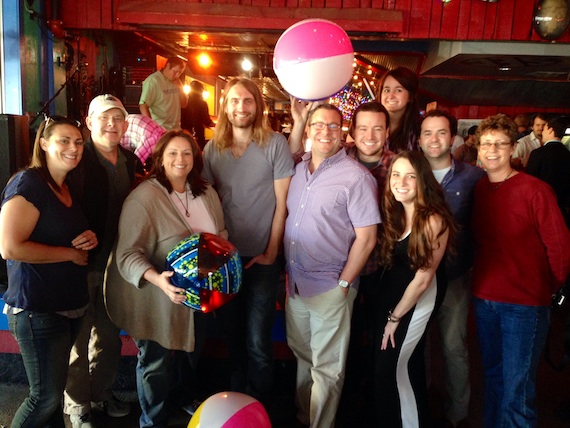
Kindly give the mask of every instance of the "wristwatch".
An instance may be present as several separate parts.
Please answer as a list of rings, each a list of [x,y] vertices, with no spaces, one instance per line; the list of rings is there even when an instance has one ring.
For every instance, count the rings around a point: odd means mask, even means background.
[[[341,279],[339,279],[338,282],[338,286],[340,286],[342,288],[348,288],[350,285],[348,281]]]

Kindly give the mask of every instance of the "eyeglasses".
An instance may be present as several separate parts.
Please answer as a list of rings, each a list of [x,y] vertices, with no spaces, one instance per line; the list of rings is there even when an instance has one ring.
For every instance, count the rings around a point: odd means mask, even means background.
[[[69,118],[62,116],[54,115],[56,116],[49,116],[45,115],[44,118],[45,122],[45,126],[44,129],[48,127],[52,122],[55,124],[65,124],[73,126],[76,126],[77,128],[81,128],[81,124],[79,121]]]
[[[341,127],[342,126],[336,123],[327,123],[329,124],[322,122],[316,122],[309,125],[309,126],[313,127],[316,131],[323,131],[326,127],[330,130],[334,132],[339,131]]]
[[[497,142],[493,143],[485,142],[484,143],[480,143],[480,147],[481,149],[486,151],[490,149],[492,145],[493,146],[495,147],[499,150],[504,150],[513,145],[509,142]]]

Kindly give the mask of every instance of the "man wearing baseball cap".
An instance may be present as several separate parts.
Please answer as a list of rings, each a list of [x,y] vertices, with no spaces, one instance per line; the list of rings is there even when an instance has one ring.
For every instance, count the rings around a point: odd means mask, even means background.
[[[98,408],[111,417],[121,417],[129,414],[130,406],[117,400],[111,390],[119,364],[121,349],[120,330],[110,321],[105,308],[103,294],[104,275],[108,259],[117,234],[118,221],[123,202],[130,191],[138,176],[144,174],[141,162],[134,154],[119,145],[128,125],[126,121],[127,112],[120,100],[111,94],[98,95],[91,101],[85,123],[90,131],[90,137],[86,139],[82,160],[70,178],[70,188],[80,200],[89,222],[99,241],[99,246],[89,254],[88,281],[90,300],[80,332],[71,352],[69,369],[64,400],[64,413],[69,414],[73,428],[92,428],[91,408]]]

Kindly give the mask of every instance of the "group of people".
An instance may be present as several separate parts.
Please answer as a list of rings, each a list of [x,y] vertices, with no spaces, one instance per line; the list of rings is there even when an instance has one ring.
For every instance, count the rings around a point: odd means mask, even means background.
[[[485,426],[536,426],[535,387],[536,370],[548,323],[550,297],[565,281],[570,261],[564,250],[570,239],[564,221],[567,212],[569,159],[570,154],[560,142],[568,123],[561,118],[551,118],[541,125],[547,129],[544,147],[526,156],[541,164],[537,175],[531,161],[528,171],[542,180],[520,173],[528,182],[522,187],[537,190],[521,196],[520,189],[512,188],[518,203],[506,202],[504,185],[519,181],[512,156],[517,146],[517,127],[504,115],[493,115],[471,130],[462,156],[452,156],[452,144],[457,132],[457,120],[446,111],[432,110],[410,122],[413,126],[393,128],[394,118],[401,127],[403,117],[412,117],[417,86],[407,70],[397,69],[388,72],[382,81],[375,101],[361,105],[354,111],[345,146],[347,152],[376,178],[380,196],[381,220],[377,248],[373,249],[359,276],[360,287],[354,308],[351,347],[358,347],[363,331],[372,345],[364,346],[366,355],[355,362],[364,365],[358,372],[364,377],[374,370],[374,379],[363,389],[371,399],[368,408],[377,413],[369,419],[377,426],[428,426],[430,414],[428,406],[424,351],[430,320],[438,324],[444,361],[445,408],[446,424],[459,427],[468,417],[470,390],[467,339],[467,319],[473,298],[478,333],[480,338],[485,375]],[[323,137],[313,133],[315,104],[292,99],[292,113],[295,123],[289,139],[292,151],[299,155],[320,142]],[[301,397],[297,397],[300,420],[320,427],[318,410],[324,401],[320,395],[321,371],[330,373],[330,367],[315,367],[326,362],[315,350],[314,336],[310,336],[311,352],[291,346],[299,363],[310,367],[314,391],[310,419],[304,415]],[[402,195],[411,192],[404,186],[392,187],[402,175],[403,157],[413,166],[407,175],[418,182],[412,205],[425,217],[410,215]],[[289,261],[289,308],[295,309],[292,290],[304,297],[292,273],[301,268],[297,260]],[[526,324],[536,326],[531,332],[520,327],[510,310],[514,307],[529,318]],[[322,122],[319,126],[327,141],[335,140],[339,127]],[[540,206],[534,198],[541,198],[555,213],[548,221],[541,217]],[[403,130],[409,145],[390,144],[394,129]],[[344,368],[333,375],[341,386],[345,375],[350,384],[351,371]],[[331,395],[327,402],[337,402],[338,389],[324,383]],[[302,313],[296,312],[286,320],[288,327],[301,318]],[[487,304],[493,307],[493,322],[485,322]],[[321,338],[320,325],[304,329]],[[515,234],[520,241],[515,252],[510,243]],[[497,255],[497,249],[507,246],[508,257]],[[303,391],[303,381],[298,372],[298,394]],[[318,251],[312,249],[310,270],[319,270],[311,265]],[[297,235],[293,248],[298,249],[303,242]],[[306,303],[309,320],[317,317]],[[438,220],[433,226],[426,212]],[[468,163],[457,159],[470,154]],[[517,252],[531,248],[524,257]],[[421,229],[410,227],[420,221]],[[343,353],[344,341],[337,343]],[[403,289],[395,288],[400,282],[405,285]],[[478,153],[474,160],[471,147]],[[524,215],[515,209],[524,207]],[[357,325],[354,319],[365,320]]]
[[[424,351],[432,321],[439,326],[444,358],[447,424],[455,427],[467,418],[470,394],[467,346],[467,317],[472,299],[485,374],[485,427],[537,426],[535,371],[548,329],[550,297],[570,272],[569,233],[550,185],[512,167],[511,158],[515,151],[516,125],[504,114],[483,119],[474,134],[481,169],[457,159],[450,153],[458,121],[446,111],[433,110],[420,117],[416,99],[417,76],[403,67],[385,74],[375,100],[357,107],[349,131],[353,145],[342,140],[342,112],[330,104],[292,101],[293,128],[289,140],[268,126],[261,91],[250,78],[234,78],[227,83],[213,139],[202,150],[190,133],[178,130],[165,131],[153,148],[150,169],[143,181],[141,160],[119,144],[128,126],[126,110],[114,95],[100,95],[91,102],[86,123],[91,133],[84,143],[78,123],[60,117],[46,118],[38,130],[31,165],[13,176],[3,193],[0,215],[0,253],[8,262],[9,286],[4,297],[10,328],[19,344],[31,390],[14,417],[12,427],[64,426],[61,397],[65,390],[64,409],[75,427],[91,428],[90,411],[95,406],[115,417],[129,413],[129,407],[111,394],[120,354],[119,328],[133,337],[138,348],[136,375],[141,427],[164,427],[176,405],[194,413],[196,369],[209,323],[215,320],[226,338],[231,368],[230,387],[271,405],[273,386],[272,332],[282,251],[287,272],[286,335],[297,362],[295,401],[300,426],[333,428],[346,377],[350,383],[350,349],[360,345],[354,338],[365,335],[366,399],[370,400],[370,426],[423,427],[431,425]],[[166,254],[182,239],[196,232],[210,232],[235,244],[244,265],[243,286],[238,296],[211,314],[198,313],[182,305],[186,295],[169,281],[173,273],[165,269]],[[157,78],[157,87],[169,79],[178,96],[179,65],[173,63]],[[157,95],[149,89],[141,97],[141,113]],[[554,119],[544,126],[557,136],[560,128]],[[359,314],[366,321],[359,325],[351,321]]]

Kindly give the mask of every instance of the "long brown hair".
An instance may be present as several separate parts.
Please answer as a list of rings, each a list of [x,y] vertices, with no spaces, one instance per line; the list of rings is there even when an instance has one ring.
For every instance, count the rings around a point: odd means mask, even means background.
[[[220,151],[230,148],[233,142],[233,130],[232,125],[228,118],[227,111],[228,100],[227,95],[231,88],[237,85],[240,85],[253,95],[256,105],[255,120],[253,126],[253,133],[252,138],[259,146],[263,147],[268,144],[269,139],[273,132],[268,122],[264,113],[265,105],[262,95],[257,85],[250,79],[243,77],[238,77],[229,80],[224,89],[224,96],[220,111],[219,119],[214,131],[214,146]]]
[[[55,181],[51,175],[48,168],[46,153],[41,146],[41,138],[48,140],[53,134],[57,126],[64,125],[68,125],[77,128],[81,136],[81,127],[80,123],[72,119],[62,116],[53,116],[51,117],[46,117],[45,119],[40,125],[36,133],[31,161],[30,160],[29,168],[37,170],[44,179],[59,193],[61,193],[61,188]]]
[[[380,103],[384,84],[388,76],[392,77],[409,92],[409,101],[407,105],[400,125],[394,132],[390,132],[389,139],[389,149],[397,153],[408,148],[408,142],[414,139],[414,144],[417,148],[417,138],[419,134],[420,111],[417,99],[417,95],[419,87],[419,80],[415,73],[404,67],[398,67],[394,69],[387,71],[382,78],[377,90],[376,98]]]
[[[153,163],[148,178],[155,178],[167,189],[168,193],[172,193],[173,189],[172,185],[166,175],[163,163],[163,158],[166,147],[171,140],[177,137],[183,138],[189,142],[193,153],[193,167],[188,175],[186,180],[189,184],[194,198],[204,194],[207,187],[207,181],[202,178],[203,162],[202,153],[195,140],[191,135],[184,131],[169,131],[160,138],[154,148],[153,153]]]
[[[430,268],[433,252],[432,243],[441,237],[445,232],[449,230],[448,249],[451,250],[456,231],[456,226],[451,212],[445,200],[443,191],[433,174],[429,163],[420,152],[408,151],[402,151],[393,159],[389,169],[388,182],[392,173],[393,166],[398,159],[407,159],[416,173],[417,195],[415,202],[415,213],[413,218],[408,251],[411,267],[416,270]],[[381,263],[387,267],[391,267],[394,260],[394,251],[397,242],[405,231],[405,214],[403,205],[394,198],[389,184],[384,189],[382,211],[383,217],[383,227],[381,239]],[[430,218],[434,215],[440,216],[442,225],[441,229],[434,238],[429,224]]]

